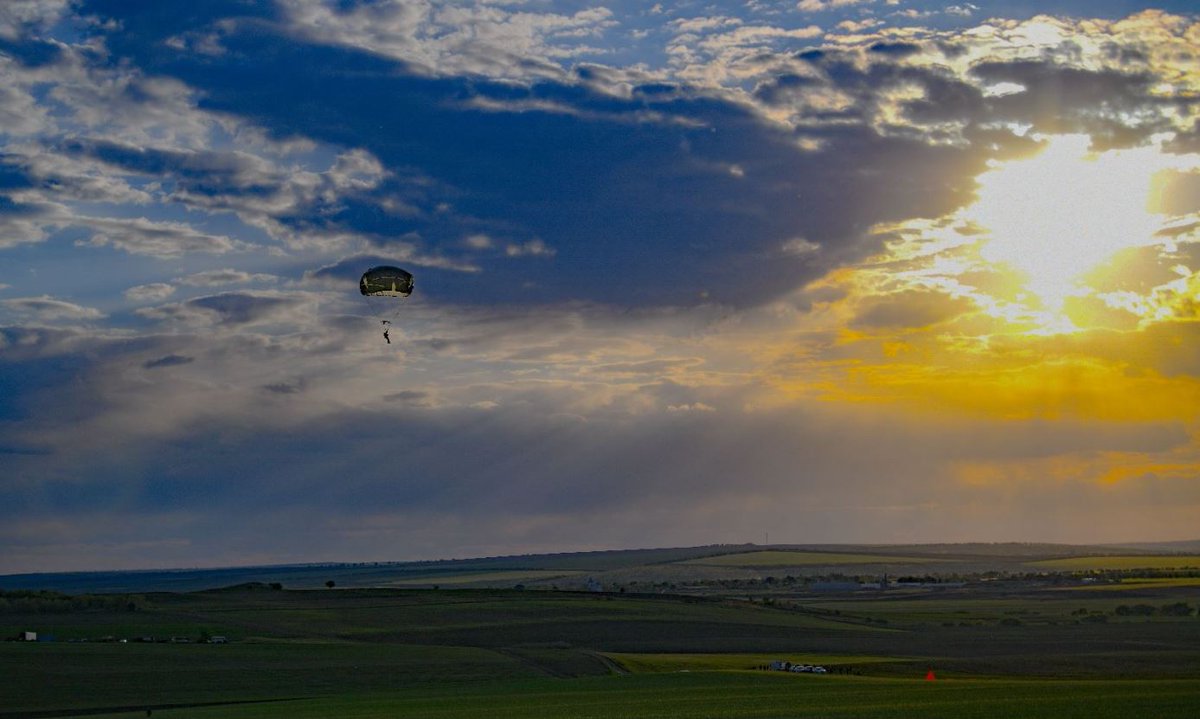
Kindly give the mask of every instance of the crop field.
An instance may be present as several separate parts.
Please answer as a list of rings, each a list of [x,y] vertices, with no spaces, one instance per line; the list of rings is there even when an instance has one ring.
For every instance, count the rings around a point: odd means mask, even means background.
[[[687,560],[680,563],[685,564],[712,566],[739,567],[809,566],[822,565],[832,566],[874,564],[916,564],[937,563],[948,561],[940,558],[827,552],[783,551],[756,551]]]
[[[466,585],[509,586],[521,583],[579,576],[584,573],[575,571],[571,572],[548,570],[465,572],[461,574],[439,574],[398,579],[388,582],[386,586],[462,586]]]
[[[431,719],[554,718],[559,719],[800,719],[826,717],[877,719],[911,716],[933,719],[983,719],[1020,717],[1030,719],[1101,719],[1152,716],[1161,719],[1193,717],[1200,706],[1200,680],[1128,681],[897,680],[850,677],[824,677],[760,673],[702,672],[599,677],[564,680],[514,680],[456,688],[432,687],[422,690],[220,706],[171,708],[154,714],[180,719],[259,719],[296,718],[383,719],[387,717],[427,717]],[[111,713],[100,717],[129,717],[130,713]]]
[[[1090,556],[1043,560],[1030,562],[1030,566],[1034,566],[1045,569],[1076,571],[1112,569],[1118,570],[1137,569],[1200,569],[1200,556],[1194,555],[1163,556],[1159,555],[1121,555],[1119,556]]]
[[[1165,589],[1178,588],[1200,588],[1200,577],[1145,577],[1147,578],[1124,579],[1114,583],[1091,584],[1059,588],[1059,591],[1079,594],[1120,592],[1129,593],[1135,593],[1146,590],[1158,592]]]
[[[795,664],[806,664],[830,667],[857,667],[861,665],[906,661],[902,658],[865,655],[843,655],[788,652],[783,654],[722,654],[704,653],[682,654],[665,654],[643,653],[639,654],[607,653],[606,656],[627,670],[636,673],[653,673],[707,671],[742,671],[755,670],[774,661],[782,659]]]
[[[1200,579],[1152,571],[1104,575],[1094,584],[1068,570],[1049,578],[1046,572],[829,593],[809,590],[803,582],[713,582],[701,593],[676,593],[660,584],[658,590],[601,592],[468,588],[455,582],[502,576],[504,582],[552,571],[559,576],[581,570],[522,568],[508,560],[440,573],[439,589],[410,587],[385,586],[297,589],[255,582],[206,591],[71,595],[25,590],[0,592],[0,638],[35,630],[39,642],[0,641],[0,719],[65,716],[142,716],[282,719],[286,717],[477,717],[654,718],[955,717],[1200,717]],[[831,673],[818,675],[764,670],[774,659],[826,666]],[[824,560],[883,555],[788,551],[740,553],[741,557],[820,555]],[[646,555],[680,573],[697,553],[675,551]],[[571,555],[554,561],[582,566],[588,558]],[[915,574],[956,562],[918,564]],[[1008,559],[1016,567],[1029,556]]]

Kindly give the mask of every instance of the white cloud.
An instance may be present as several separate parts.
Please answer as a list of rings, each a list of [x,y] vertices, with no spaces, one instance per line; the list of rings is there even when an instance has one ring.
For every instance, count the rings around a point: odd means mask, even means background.
[[[516,79],[562,75],[561,61],[600,51],[581,42],[617,25],[610,10],[602,7],[583,9],[569,15],[547,12],[513,11],[493,3],[455,4],[415,0],[411,2],[364,4],[345,10],[326,0],[282,0],[281,5],[291,30],[307,38],[354,47],[403,60],[432,75],[466,74]]]
[[[136,303],[149,302],[157,302],[165,299],[175,292],[175,286],[165,283],[150,283],[152,284],[141,285],[129,288],[123,293],[126,299]]]
[[[69,5],[71,0],[5,0],[0,6],[0,39],[16,40],[31,31],[39,32],[53,25],[63,16]]]
[[[873,2],[875,0],[800,0],[797,5],[797,9],[807,12],[821,12],[830,10]]]
[[[820,251],[819,245],[801,237],[797,237],[784,242],[781,247],[784,253],[794,255],[807,255]]]
[[[6,213],[0,213],[0,249],[12,248],[22,244],[43,242],[48,235],[48,229],[65,224],[61,206],[45,203],[38,204],[24,204],[8,208]]]
[[[35,133],[49,124],[47,111],[34,98],[32,91],[38,74],[26,71],[10,58],[0,54],[0,128],[11,137],[27,136]]]
[[[136,310],[138,315],[148,319],[175,322],[188,327],[228,327],[242,333],[249,327],[263,327],[278,323],[295,322],[297,326],[307,323],[303,313],[312,309],[313,297],[305,293],[284,294],[276,292],[229,292],[190,299],[186,301]]]
[[[505,250],[505,254],[511,257],[530,256],[553,257],[557,252],[554,248],[547,246],[544,241],[535,238],[526,242],[518,244],[508,244]]]
[[[188,253],[200,252],[212,254],[222,254],[246,247],[245,243],[238,242],[228,237],[204,233],[185,223],[166,221],[153,221],[146,218],[75,217],[72,222],[92,230],[91,238],[78,244],[100,247],[110,246],[132,254],[145,255],[160,258],[176,258]]]
[[[38,297],[25,297],[0,300],[0,305],[10,310],[23,315],[31,315],[42,321],[59,320],[92,320],[104,318],[105,314],[94,308],[79,305],[68,301],[57,299],[49,295],[43,295]]]
[[[207,287],[254,282],[266,282],[278,279],[275,275],[263,273],[251,273],[230,268],[223,269],[203,271],[178,278],[178,282],[185,285],[201,287]]]
[[[479,250],[488,249],[492,247],[494,242],[490,237],[484,234],[474,234],[465,238],[464,243],[468,248]]]
[[[835,27],[840,30],[850,33],[860,33],[882,24],[882,21],[875,18],[868,18],[860,21],[846,20],[838,23]]]

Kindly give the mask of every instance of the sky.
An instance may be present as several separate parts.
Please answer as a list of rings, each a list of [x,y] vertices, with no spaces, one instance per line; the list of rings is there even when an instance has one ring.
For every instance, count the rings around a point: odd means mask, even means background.
[[[1200,20],[1190,2],[837,0],[651,3],[560,0],[208,0],[186,4],[111,0],[9,0],[0,4],[0,573],[424,559],[724,543],[1115,542],[1189,540],[1200,536]],[[362,298],[356,283],[373,265],[400,265],[416,277],[410,298]]]

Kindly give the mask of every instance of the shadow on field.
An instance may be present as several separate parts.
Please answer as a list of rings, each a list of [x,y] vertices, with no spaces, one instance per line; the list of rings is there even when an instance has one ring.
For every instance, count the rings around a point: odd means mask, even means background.
[[[93,707],[82,709],[45,710],[10,712],[0,711],[0,719],[49,719],[61,717],[91,716],[124,713],[134,713],[152,717],[153,710],[163,710],[259,704],[276,704],[311,699],[311,697],[293,697],[280,699],[247,700],[165,704],[103,707]]]

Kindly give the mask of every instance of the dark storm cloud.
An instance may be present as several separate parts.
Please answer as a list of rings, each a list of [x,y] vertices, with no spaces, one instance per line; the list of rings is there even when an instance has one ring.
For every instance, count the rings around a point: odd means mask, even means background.
[[[41,456],[52,454],[49,450],[25,447],[6,446],[0,445],[0,456],[5,454],[12,455]]]
[[[258,296],[239,293],[228,293],[213,296],[198,298],[187,303],[191,307],[210,311],[217,315],[221,324],[245,324],[265,317],[290,304],[288,300],[282,298]]]
[[[1169,105],[1182,109],[1197,104],[1195,98],[1179,97],[1165,98],[1150,91],[1161,79],[1147,71],[1094,70],[1074,67],[1049,60],[1022,60],[1024,61],[982,62],[972,67],[971,74],[988,84],[1010,83],[1020,86],[1024,90],[989,99],[990,114],[993,118],[1032,124],[1038,131],[1050,134],[1087,132],[1093,136],[1093,143],[1099,149],[1134,146],[1143,142],[1152,134],[1174,129],[1161,110]]]
[[[184,302],[143,309],[138,311],[142,316],[155,319],[210,322],[220,325],[232,326],[249,324],[278,314],[295,304],[290,299],[273,296],[265,296],[233,292],[195,298]]]
[[[292,381],[267,384],[262,387],[267,392],[280,395],[289,395],[301,393],[305,390],[306,383],[302,377]]]
[[[921,52],[921,46],[913,43],[891,42],[878,42],[868,47],[868,52],[876,54],[899,58],[907,57]]]
[[[549,550],[567,540],[584,544],[611,541],[623,523],[642,533],[668,515],[675,529],[699,522],[722,537],[756,531],[757,524],[740,522],[738,508],[768,498],[781,508],[779,521],[817,512],[821,536],[833,541],[851,537],[838,521],[868,508],[938,501],[945,496],[938,462],[928,451],[932,437],[960,458],[1053,456],[1062,451],[1116,451],[1171,446],[1187,440],[1182,428],[1058,422],[1015,427],[1005,422],[967,422],[931,428],[885,416],[860,417],[784,412],[730,418],[713,411],[667,412],[639,421],[617,418],[588,421],[546,414],[538,407],[428,409],[405,403],[398,412],[347,410],[274,431],[224,421],[199,423],[183,439],[162,443],[135,465],[104,456],[95,457],[88,481],[45,482],[42,497],[54,499],[56,518],[82,519],[133,512],[145,519],[137,538],[164,537],[161,523],[180,507],[204,506],[207,512],[181,517],[173,531],[192,538],[191,547],[173,561],[193,561],[216,549],[228,535],[209,524],[216,518],[243,529],[238,544],[260,547],[269,556],[290,556],[291,551],[367,551],[346,537],[348,528],[364,528],[378,517],[404,548],[430,541],[444,548],[462,546],[451,527],[436,528],[438,516],[470,525],[499,522],[489,533],[516,531],[521,540]],[[77,457],[11,457],[19,470],[57,477],[45,465],[78,461]],[[562,518],[575,535],[535,531],[554,518]],[[48,527],[37,540],[49,544],[63,541],[63,528]],[[905,516],[887,512],[881,518],[890,532],[906,521]],[[0,501],[0,517],[14,519],[20,506]],[[25,507],[20,523],[39,521],[39,516]],[[703,516],[723,517],[720,527],[702,521]],[[0,500],[15,498],[0,486]],[[302,537],[293,530],[298,524],[308,528]],[[584,518],[605,517],[591,527]],[[19,527],[8,521],[7,538]]]
[[[823,397],[841,378],[827,363],[886,374],[864,346],[954,317],[967,302],[893,281],[887,297],[864,296],[852,281],[812,284],[785,302],[765,303],[906,236],[878,225],[939,217],[970,202],[987,161],[1029,153],[1039,141],[1008,126],[1102,130],[1107,142],[1134,142],[1184,100],[1152,100],[1146,46],[1104,52],[1121,71],[1074,68],[1070,53],[1028,60],[1014,25],[989,26],[996,35],[860,26],[839,39],[813,28],[750,26],[745,18],[693,19],[695,53],[666,24],[650,31],[651,59],[609,44],[593,55],[555,54],[625,34],[620,14],[520,3],[439,4],[460,28],[418,3],[221,1],[182,4],[87,0],[44,4],[94,19],[14,25],[0,51],[0,259],[1,311],[31,326],[0,329],[0,562],[73,568],[362,557],[435,556],[485,542],[504,550],[745,538],[773,520],[833,542],[975,532],[963,515],[981,491],[955,484],[956,464],[1182,452],[1194,433],[1180,421],[1019,421],[905,412],[901,405]],[[385,344],[355,287],[363,268],[396,263],[417,273],[417,289]],[[1171,350],[1151,369],[1196,373],[1192,321],[1145,335]],[[89,276],[77,297],[43,296],[37,283],[64,265]],[[1052,492],[1037,512],[1049,530],[1079,502]],[[1196,314],[1186,286],[1159,297],[1180,319]],[[1195,183],[1181,173],[1171,208],[1186,208]],[[1196,251],[1179,224],[1178,263],[1193,266]],[[56,28],[55,49],[17,37]],[[1140,289],[1162,277],[1148,248]],[[1096,353],[1124,363],[1115,331]],[[1043,494],[996,514],[1019,519]],[[960,281],[999,284],[982,269]]]
[[[58,388],[78,383],[79,379],[86,374],[92,363],[80,356],[62,356],[40,357],[36,359],[14,359],[6,346],[0,346],[0,354],[12,359],[0,360],[0,423],[7,421],[18,421],[41,417],[41,400],[47,392],[53,393]],[[6,335],[12,334],[10,330],[3,330]]]
[[[142,364],[143,368],[150,369],[188,364],[196,360],[194,357],[173,354],[169,354],[158,358],[146,361]]]
[[[391,402],[395,402],[406,406],[419,408],[432,406],[432,398],[429,392],[417,390],[405,390],[400,392],[385,395],[383,399]]]
[[[398,220],[368,204],[344,203],[337,216],[344,226],[369,237],[418,233],[425,252],[463,263],[478,262],[483,272],[440,276],[434,290],[482,301],[548,301],[573,298],[630,304],[685,304],[705,300],[746,305],[768,300],[872,249],[861,237],[872,222],[940,213],[967,200],[968,178],[983,166],[981,153],[880,136],[867,128],[830,128],[816,133],[829,144],[820,151],[804,151],[790,134],[743,107],[682,85],[668,94],[657,81],[621,97],[580,85],[544,80],[525,85],[427,76],[398,62],[346,48],[305,44],[260,22],[222,36],[225,54],[197,56],[165,48],[160,41],[185,29],[180,19],[149,12],[126,18],[124,30],[107,38],[116,55],[131,58],[150,73],[171,75],[202,93],[204,108],[243,117],[279,137],[304,136],[339,147],[362,148],[390,169],[417,168],[440,183],[446,211]],[[106,143],[87,150],[128,167],[182,173],[201,158],[127,150]],[[463,248],[462,238],[482,232],[502,239],[500,246],[525,247],[535,240],[554,254],[483,253]],[[783,244],[798,236],[829,250],[802,258],[780,251]],[[120,14],[117,6],[101,3],[91,9]],[[863,93],[883,82],[864,76]]]

